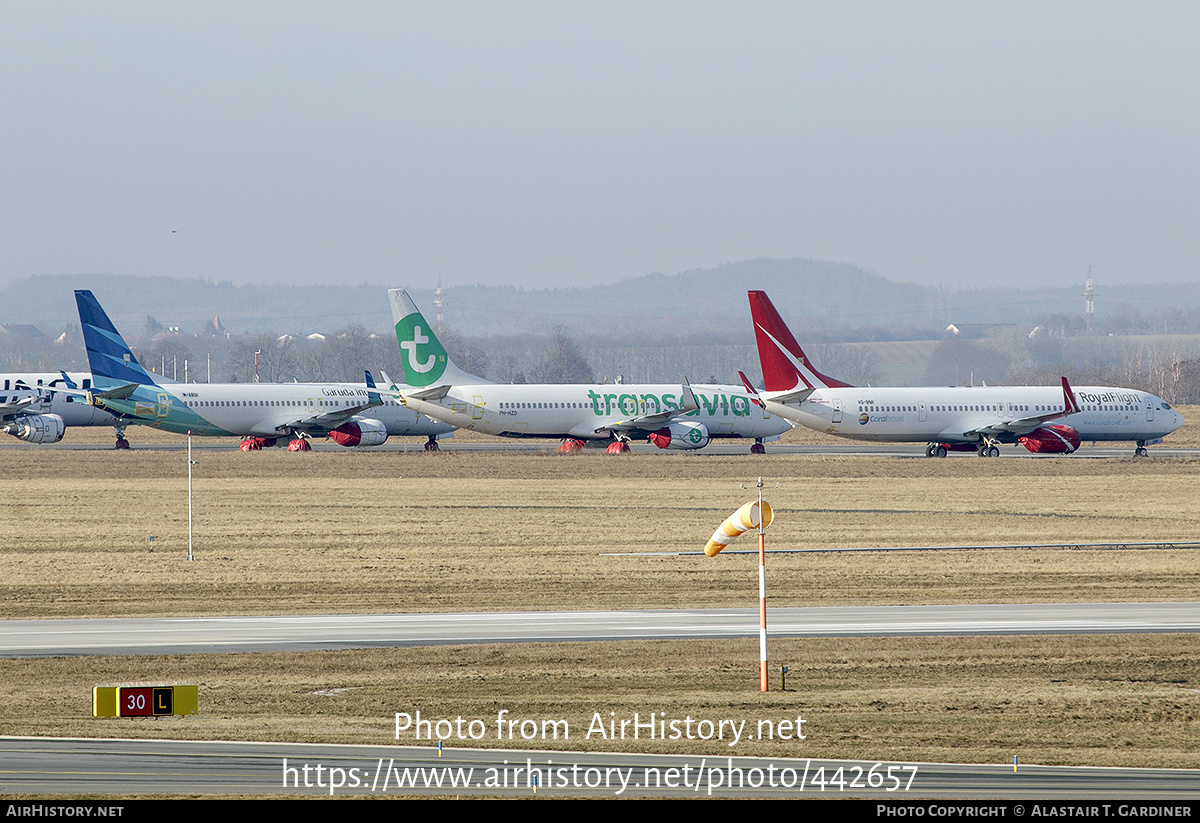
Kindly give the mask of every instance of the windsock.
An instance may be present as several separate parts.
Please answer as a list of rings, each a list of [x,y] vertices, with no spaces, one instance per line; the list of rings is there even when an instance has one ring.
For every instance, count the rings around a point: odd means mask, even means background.
[[[733,540],[748,530],[759,527],[759,504],[756,500],[745,504],[727,518],[715,532],[705,547],[705,554],[710,557],[715,556]],[[773,511],[768,503],[762,502],[762,525],[764,529],[771,524],[773,517]]]

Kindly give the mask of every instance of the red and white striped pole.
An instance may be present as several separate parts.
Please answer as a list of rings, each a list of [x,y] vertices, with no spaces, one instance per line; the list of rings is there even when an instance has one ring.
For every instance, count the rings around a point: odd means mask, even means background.
[[[765,517],[759,516],[758,534],[759,580],[760,644],[760,692],[769,692],[768,670],[765,571],[765,548],[764,523]],[[763,512],[762,496],[763,478],[759,477],[757,482],[758,492],[759,513]]]

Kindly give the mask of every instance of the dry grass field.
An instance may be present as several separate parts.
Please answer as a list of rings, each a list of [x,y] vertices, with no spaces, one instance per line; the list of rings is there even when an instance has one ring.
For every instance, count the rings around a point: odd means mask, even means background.
[[[1200,654],[1194,639],[1175,635],[856,639],[773,639],[772,660],[790,665],[786,692],[772,673],[772,692],[758,692],[756,640],[447,646],[302,653],[0,660],[0,714],[5,734],[194,739],[247,739],[417,745],[409,731],[396,740],[394,714],[420,711],[423,719],[481,719],[491,730],[484,740],[447,742],[452,746],[687,753],[691,754],[1006,763],[1016,754],[1025,763],[1196,768],[1200,763],[1197,665]],[[607,740],[584,736],[595,713],[630,720],[633,714],[742,722],[754,730],[760,721],[804,720],[805,740],[743,740],[735,746],[702,741]],[[157,721],[97,720],[90,717],[90,690],[94,684],[153,680],[200,684],[201,714],[195,717]],[[505,708],[509,719],[566,720],[569,740],[495,740],[495,718]]]
[[[753,494],[738,487],[762,473],[777,519],[767,534],[769,549],[1172,541],[1200,539],[1200,461],[1163,459],[878,459],[789,456],[632,455],[459,452],[198,452],[194,481],[195,562],[187,563],[186,457],[181,451],[59,451],[1,449],[0,510],[0,617],[33,617],[753,606],[757,593],[752,556],[608,556],[613,553],[698,551],[721,520]],[[770,598],[776,605],[822,605],[1195,599],[1200,589],[1200,567],[1189,550],[1137,551],[987,551],[775,555],[769,564]]]
[[[887,459],[687,454],[632,455],[470,452],[416,453],[198,451],[194,477],[196,561],[188,563],[185,453],[136,448],[171,436],[130,428],[131,452],[47,450],[17,444],[0,446],[0,618],[673,607],[754,607],[757,594],[756,560],[749,555],[640,555],[632,553],[698,551],[721,520],[750,496],[760,473],[775,511],[768,549],[1179,541],[1200,540],[1200,461],[1169,459]],[[500,706],[524,716],[586,722],[594,710],[775,720],[804,712],[810,739],[794,749],[739,746],[735,754],[1004,761],[1196,766],[1200,725],[1194,636],[772,640],[772,660],[792,665],[789,691],[758,695],[754,642],[727,641],[414,648],[327,653],[0,661],[2,731],[16,733],[391,742],[392,713],[419,709],[432,715],[490,718]],[[1195,551],[1154,549],[827,553],[773,555],[768,562],[768,588],[773,605],[1200,600],[1200,565]],[[154,677],[202,683],[202,718],[156,723],[94,721],[86,699],[91,685]],[[573,741],[563,748],[631,748]],[[57,684],[55,699],[44,700],[47,681]],[[1188,428],[1167,444],[1188,445]],[[111,429],[85,434],[107,443]]]

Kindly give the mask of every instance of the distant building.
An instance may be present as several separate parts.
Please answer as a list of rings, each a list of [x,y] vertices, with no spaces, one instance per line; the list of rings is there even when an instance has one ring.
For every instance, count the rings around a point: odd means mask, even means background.
[[[1020,327],[1016,324],[1007,324],[997,323],[993,324],[983,323],[966,323],[956,324],[952,323],[945,328],[944,335],[948,337],[961,337],[965,339],[982,339],[1001,332],[1010,331]]]
[[[46,335],[33,325],[27,324],[0,324],[0,334],[6,335],[10,340],[30,342],[39,341],[45,339]]]

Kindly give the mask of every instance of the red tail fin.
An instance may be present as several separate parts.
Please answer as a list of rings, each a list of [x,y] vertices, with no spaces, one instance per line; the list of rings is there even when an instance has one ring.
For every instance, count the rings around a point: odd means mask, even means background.
[[[804,386],[810,388],[850,387],[851,385],[820,373],[811,364],[764,291],[751,290],[748,294],[765,387],[767,391],[787,391]]]

